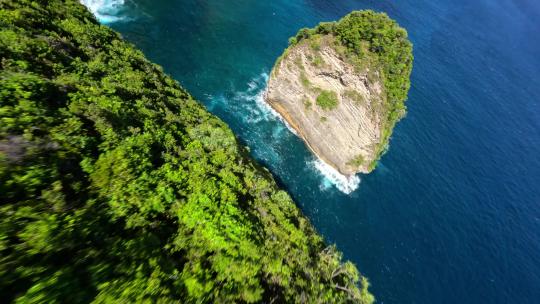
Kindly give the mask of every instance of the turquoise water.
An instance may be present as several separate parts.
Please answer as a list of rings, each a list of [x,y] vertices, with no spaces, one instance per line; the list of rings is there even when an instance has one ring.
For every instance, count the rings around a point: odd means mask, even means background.
[[[290,193],[321,234],[340,248],[372,282],[372,290],[379,303],[540,303],[540,3],[534,0],[425,1],[279,0],[270,1],[238,0],[127,1],[92,1],[100,11],[100,18],[144,51],[150,59],[160,64],[211,111],[226,121],[258,160],[269,167],[279,181]],[[408,116],[397,125],[389,150],[374,173],[358,177],[359,181],[336,181],[321,174],[314,159],[302,143],[260,102],[266,76],[290,37],[300,28],[339,18],[352,10],[366,8],[386,12],[408,30],[414,45],[415,63],[408,103]]]

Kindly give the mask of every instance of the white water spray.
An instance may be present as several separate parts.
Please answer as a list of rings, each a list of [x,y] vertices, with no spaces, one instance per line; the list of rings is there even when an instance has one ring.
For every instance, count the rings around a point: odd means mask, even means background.
[[[349,194],[355,191],[358,187],[361,181],[361,179],[356,175],[350,176],[346,176],[342,174],[334,168],[323,161],[318,159],[312,163],[317,171],[322,174],[325,180],[336,186],[337,189],[346,194]]]
[[[323,189],[328,187],[331,185],[335,185],[337,189],[346,194],[350,194],[356,190],[362,180],[356,175],[350,176],[346,176],[342,174],[334,168],[323,161],[318,159],[309,164],[322,175],[323,179],[321,186]],[[245,99],[255,100],[257,107],[261,110],[258,114],[262,114],[264,119],[273,118],[282,122],[286,126],[289,131],[298,136],[297,132],[290,126],[284,118],[267,103],[264,99],[265,88],[256,91],[259,87],[257,84],[264,80],[264,87],[268,79],[268,74],[264,73],[249,83],[248,84],[248,91],[245,93],[241,93]]]
[[[122,20],[125,18],[121,14],[125,1],[123,0],[80,0],[80,2],[88,8],[96,17],[100,22],[105,24],[117,22]]]

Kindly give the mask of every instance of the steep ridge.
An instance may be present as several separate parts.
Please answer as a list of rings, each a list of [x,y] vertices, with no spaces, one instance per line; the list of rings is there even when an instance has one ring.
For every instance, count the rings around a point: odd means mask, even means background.
[[[335,247],[326,245],[286,192],[279,189],[268,171],[254,163],[226,125],[208,112],[171,78],[113,31],[102,25],[77,1],[43,1],[13,0],[0,2],[0,274],[0,291],[5,302],[119,302],[123,303],[144,302],[222,303],[243,302],[350,302],[369,303],[374,300],[367,290],[368,283],[352,263],[345,261]]]

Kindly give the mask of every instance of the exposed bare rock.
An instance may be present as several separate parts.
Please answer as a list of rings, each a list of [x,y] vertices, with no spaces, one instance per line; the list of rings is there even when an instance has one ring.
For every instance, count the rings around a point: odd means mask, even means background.
[[[321,159],[345,175],[351,175],[360,172],[367,173],[372,169],[371,165],[376,159],[381,140],[385,113],[383,105],[386,97],[379,72],[368,68],[360,69],[348,61],[336,50],[333,36],[324,36],[315,47],[306,40],[290,47],[276,64],[269,78],[265,99],[297,132],[311,150]],[[335,104],[316,99],[325,92]]]

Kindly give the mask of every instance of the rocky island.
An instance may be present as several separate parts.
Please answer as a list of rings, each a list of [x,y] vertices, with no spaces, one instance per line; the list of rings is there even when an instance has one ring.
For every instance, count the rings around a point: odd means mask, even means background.
[[[412,46],[407,37],[407,32],[385,14],[367,10],[353,12],[336,22],[322,23],[312,29],[301,29],[289,42],[289,46],[277,61],[269,77],[265,99],[290,125],[305,142],[315,155],[345,175],[352,175],[358,172],[368,173],[374,169],[380,156],[386,151],[391,133],[396,122],[406,114],[405,102],[410,85],[410,77],[413,59]]]

